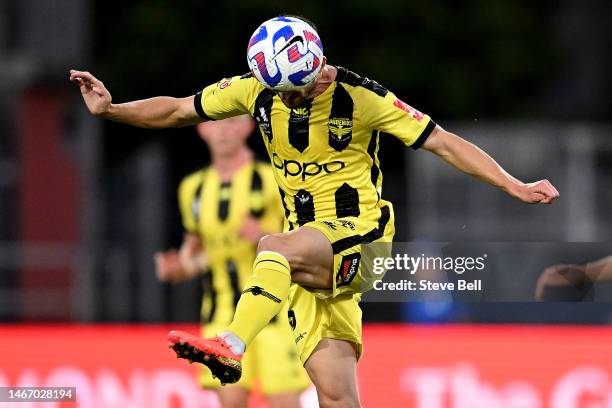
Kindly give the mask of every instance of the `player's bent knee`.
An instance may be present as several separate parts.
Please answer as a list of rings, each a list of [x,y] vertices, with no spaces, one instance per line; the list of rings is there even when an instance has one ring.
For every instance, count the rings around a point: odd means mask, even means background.
[[[275,234],[267,235],[261,238],[258,244],[257,253],[264,251],[270,251],[278,253],[284,256],[289,262],[292,272],[302,270],[304,262],[304,257],[299,254],[299,249],[292,245],[289,238],[286,234],[281,233],[279,234]]]
[[[279,253],[285,255],[283,252],[285,252],[284,249],[285,244],[283,243],[282,234],[269,234],[271,235],[266,235],[261,238],[258,243],[257,249],[257,253],[265,251],[270,251]]]

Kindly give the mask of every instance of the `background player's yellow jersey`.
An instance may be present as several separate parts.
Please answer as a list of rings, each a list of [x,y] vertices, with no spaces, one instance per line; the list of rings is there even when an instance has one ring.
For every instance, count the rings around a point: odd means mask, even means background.
[[[274,171],[288,223],[288,230],[315,220],[325,220],[354,216],[375,221],[381,217],[381,191],[382,177],[377,156],[380,131],[391,134],[414,148],[418,148],[434,129],[435,124],[430,118],[406,104],[376,82],[339,67],[336,79],[324,92],[301,108],[288,109],[273,91],[267,89],[249,74],[224,80],[209,86],[195,96],[195,109],[204,119],[221,119],[245,113],[251,114],[259,125]]]
[[[256,162],[249,162],[241,167],[228,182],[222,182],[214,168],[209,167],[185,177],[179,187],[179,205],[185,230],[201,237],[208,260],[209,269],[204,276],[205,290],[202,307],[202,319],[204,323],[229,324],[233,316],[234,309],[246,280],[252,272],[252,264],[255,256],[256,244],[242,238],[239,233],[246,217],[251,216],[259,221],[261,229],[267,233],[281,232],[283,219],[283,212],[272,170],[269,165]]]

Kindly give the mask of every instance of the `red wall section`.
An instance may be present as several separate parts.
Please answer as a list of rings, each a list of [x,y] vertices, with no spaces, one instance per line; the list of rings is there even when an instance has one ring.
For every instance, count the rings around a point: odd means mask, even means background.
[[[64,109],[67,102],[64,95],[46,90],[35,89],[27,92],[23,97],[20,113],[20,168],[21,172],[20,209],[21,238],[28,241],[39,242],[76,242],[79,238],[79,227],[78,220],[80,199],[79,195],[80,191],[79,168],[74,152],[69,150],[62,139],[65,130],[63,129]]]
[[[500,326],[443,326],[365,325],[364,330],[365,354],[359,365],[360,390],[364,407],[475,408],[590,408],[612,406],[612,327],[556,327],[508,325]],[[195,381],[198,367],[176,359],[174,353],[167,348],[165,336],[170,328],[197,332],[197,326],[137,326],[133,325],[53,326],[6,326],[0,326],[0,386],[77,386],[77,404],[65,404],[60,406],[89,408],[126,407],[217,407],[214,394],[200,390]],[[311,389],[303,395],[303,407],[316,407],[316,397]],[[250,407],[265,407],[260,398],[254,398]]]
[[[34,88],[24,94],[20,105],[19,118],[19,163],[20,173],[19,196],[19,236],[21,243],[30,248],[32,244],[39,245],[53,244],[57,247],[42,247],[42,253],[26,252],[22,254],[24,266],[20,274],[24,296],[22,300],[22,318],[65,318],[69,316],[70,299],[67,291],[70,285],[71,273],[71,260],[79,239],[80,195],[81,189],[77,153],[69,149],[64,140],[64,109],[67,103],[65,95],[48,89]],[[31,258],[36,256],[55,258],[53,267],[38,267],[39,261]],[[45,301],[51,301],[54,307],[45,309]],[[54,289],[48,296],[43,295],[46,288]],[[51,297],[52,292],[57,299],[41,299]],[[35,292],[38,288],[43,292]]]

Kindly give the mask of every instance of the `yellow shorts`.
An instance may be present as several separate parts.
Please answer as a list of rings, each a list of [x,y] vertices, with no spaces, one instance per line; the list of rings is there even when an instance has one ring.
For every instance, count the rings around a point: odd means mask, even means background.
[[[287,313],[287,307],[278,315],[277,320],[261,331],[249,346],[242,361],[242,377],[236,384],[225,386],[229,387],[236,386],[250,390],[259,385],[263,394],[270,395],[294,392],[300,392],[306,389],[310,384],[305,370],[298,356],[292,334],[286,319]],[[213,379],[210,370],[204,367],[200,376],[200,383],[202,387],[209,389],[217,389],[221,386],[218,380]],[[206,325],[202,330],[202,335],[207,337],[214,336],[226,329],[228,325]]]
[[[362,326],[361,321],[362,314],[359,304],[362,293],[370,289],[374,281],[383,277],[371,272],[372,258],[378,256],[390,256],[392,239],[394,234],[394,216],[391,204],[381,200],[381,215],[378,221],[363,220],[355,217],[348,217],[331,220],[310,222],[303,226],[317,229],[325,235],[330,242],[334,253],[333,274],[333,288],[329,290],[312,290],[293,284],[290,291],[288,317],[301,360],[304,364],[321,339],[328,338],[350,341],[356,345],[359,357],[362,351],[361,330]]]
[[[362,343],[361,339],[362,325],[361,319],[362,313],[359,303],[362,294],[344,294],[331,298],[323,299],[317,296],[312,292],[296,284],[292,284],[289,297],[290,307],[288,314],[289,320],[293,330],[293,334],[301,362],[305,363],[319,342],[324,338],[344,340],[354,343],[357,347],[359,357],[362,351]]]
[[[376,257],[391,257],[391,247],[394,234],[394,215],[392,205],[381,199],[380,204],[380,216],[378,221],[365,220],[355,217],[347,217],[329,220],[308,222],[302,226],[312,228],[321,232],[329,240],[332,247],[334,259],[333,264],[333,286],[331,290],[310,290],[321,298],[329,298],[344,294],[363,293],[371,289],[374,281],[382,279],[383,275],[373,273],[372,260]]]

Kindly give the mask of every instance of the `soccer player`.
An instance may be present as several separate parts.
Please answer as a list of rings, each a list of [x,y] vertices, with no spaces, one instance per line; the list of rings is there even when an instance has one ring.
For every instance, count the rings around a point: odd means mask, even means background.
[[[433,153],[459,170],[490,184],[527,203],[550,203],[560,195],[548,180],[525,183],[513,177],[482,150],[438,125],[428,116],[407,105],[379,84],[343,68],[330,65],[321,56],[320,70],[307,84],[295,90],[283,91],[266,86],[252,73],[223,80],[207,87],[195,95],[182,98],[160,97],[119,104],[112,104],[110,94],[102,82],[88,72],[70,71],[70,79],[78,84],[87,107],[93,115],[136,126],[155,128],[192,125],[207,120],[217,120],[242,114],[251,114],[258,123],[273,166],[285,212],[285,232],[266,236],[259,241],[253,273],[240,299],[232,322],[219,338],[203,339],[172,331],[168,338],[185,357],[205,364],[224,382],[235,382],[240,376],[240,361],[255,337],[281,309],[289,301],[289,317],[300,356],[315,386],[321,407],[360,407],[356,378],[356,364],[362,350],[360,297],[363,289],[371,285],[360,261],[362,244],[391,242],[394,232],[394,218],[391,204],[381,198],[382,177],[377,156],[380,131],[390,134],[415,149],[422,148]],[[292,52],[295,42],[319,41],[315,28],[303,20],[292,17],[279,17],[293,30],[308,24],[308,38],[289,37],[280,51]],[[277,65],[281,75],[284,65]]]
[[[203,326],[201,335],[215,335],[227,327],[231,320],[242,289],[251,274],[257,243],[263,235],[281,232],[284,217],[273,172],[269,165],[254,161],[252,152],[246,144],[246,139],[253,132],[254,124],[250,116],[243,115],[216,122],[206,122],[197,126],[198,135],[208,146],[211,155],[212,165],[186,176],[179,186],[178,197],[185,234],[180,250],[160,252],[155,255],[157,276],[163,281],[176,282],[195,277],[204,270],[204,293],[201,312]],[[258,381],[272,408],[284,408],[299,407],[300,392],[308,387],[308,378],[299,360],[287,318],[287,304],[278,318],[274,317],[271,323],[256,336],[242,362],[243,376],[234,386],[222,388],[205,367],[199,380],[203,387],[217,391],[222,407],[247,407],[250,391]]]

